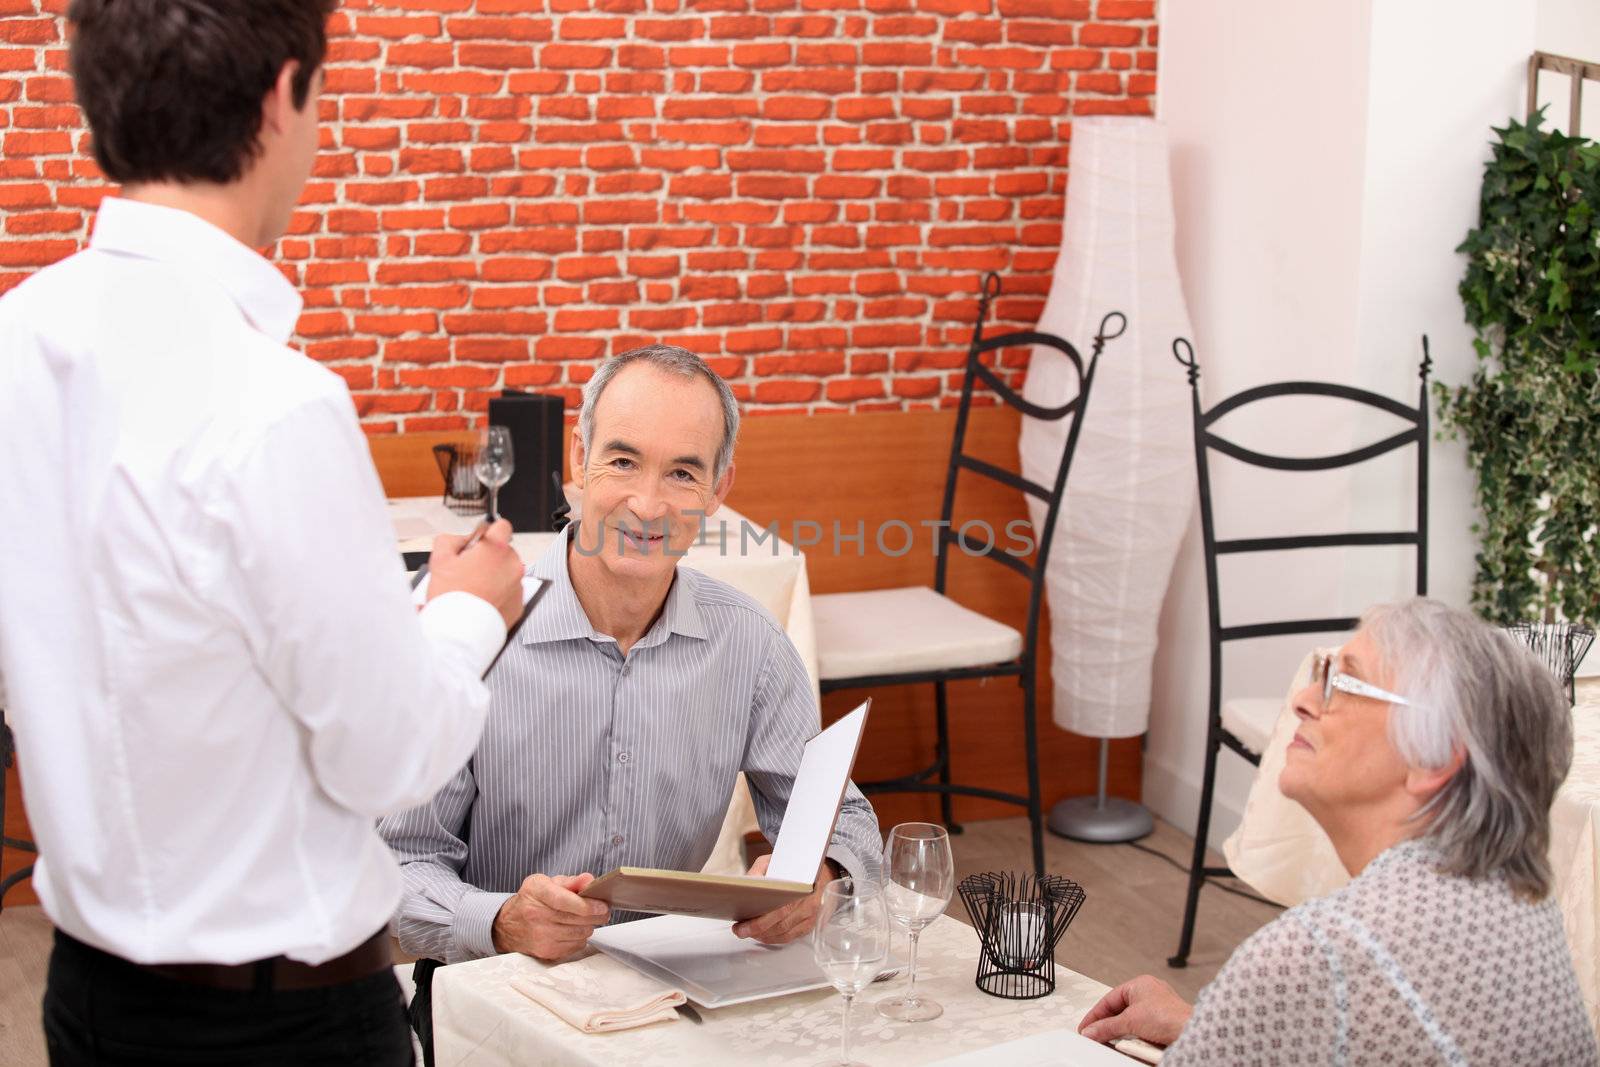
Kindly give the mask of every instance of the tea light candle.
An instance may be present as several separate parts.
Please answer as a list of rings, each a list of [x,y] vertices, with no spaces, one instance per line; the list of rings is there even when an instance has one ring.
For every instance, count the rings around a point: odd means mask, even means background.
[[[1003,966],[1031,971],[1042,963],[1047,928],[1046,913],[1043,905],[1032,902],[1006,902],[1001,906],[998,916],[998,948]]]

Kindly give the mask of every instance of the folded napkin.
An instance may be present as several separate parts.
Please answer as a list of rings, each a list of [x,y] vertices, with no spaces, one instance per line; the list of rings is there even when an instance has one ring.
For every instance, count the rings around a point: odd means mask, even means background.
[[[547,968],[530,968],[510,979],[512,988],[550,1011],[570,1025],[584,1033],[606,1033],[677,1019],[676,1007],[687,1002],[684,993],[653,980],[607,956],[599,954]]]

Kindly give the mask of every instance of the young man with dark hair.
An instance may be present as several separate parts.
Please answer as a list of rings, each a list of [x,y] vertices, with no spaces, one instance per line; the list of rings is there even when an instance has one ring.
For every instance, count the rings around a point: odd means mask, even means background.
[[[51,1063],[410,1064],[411,1047],[386,935],[401,890],[394,860],[373,827],[377,816],[424,802],[460,768],[478,741],[489,697],[480,679],[520,609],[520,567],[502,522],[471,547],[452,537],[435,543],[429,603],[412,608],[379,488],[348,392],[337,377],[285,346],[302,306],[291,285],[257,252],[283,233],[318,150],[318,95],[330,0],[72,0],[72,70],[100,164],[125,190],[102,205],[89,249],[31,278],[0,300],[0,500],[8,546],[0,558],[0,699],[14,720],[32,825],[41,851],[34,884],[57,929],[43,1011]]]

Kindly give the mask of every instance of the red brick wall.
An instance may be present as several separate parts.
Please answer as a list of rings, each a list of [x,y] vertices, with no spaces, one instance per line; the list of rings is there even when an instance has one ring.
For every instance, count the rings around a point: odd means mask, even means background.
[[[503,385],[574,394],[600,357],[653,339],[680,343],[710,357],[754,411],[922,407],[951,399],[976,309],[977,272],[996,269],[1005,281],[998,320],[1028,326],[1037,318],[1057,250],[1072,115],[1150,112],[1155,85],[1154,0],[346,0],[333,22],[322,156],[290,233],[273,253],[308,297],[296,342],[345,377],[371,432],[460,428]],[[63,0],[0,0],[0,292],[82,245],[105,186],[84,150],[86,138],[65,72]]]

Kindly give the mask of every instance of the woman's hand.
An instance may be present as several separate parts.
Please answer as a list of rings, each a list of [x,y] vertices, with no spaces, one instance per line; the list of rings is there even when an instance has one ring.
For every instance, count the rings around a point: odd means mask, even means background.
[[[1079,1033],[1097,1042],[1106,1043],[1124,1036],[1133,1036],[1161,1046],[1171,1045],[1177,1038],[1194,1010],[1167,983],[1149,975],[1143,975],[1112,989],[1083,1017],[1078,1026]]]

